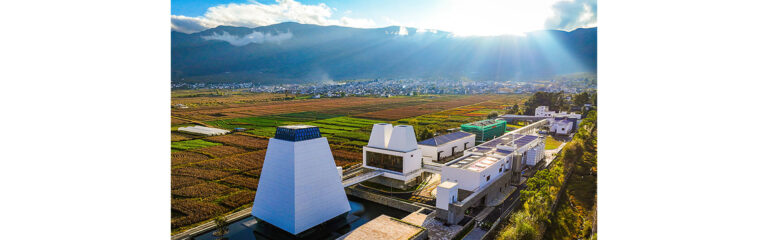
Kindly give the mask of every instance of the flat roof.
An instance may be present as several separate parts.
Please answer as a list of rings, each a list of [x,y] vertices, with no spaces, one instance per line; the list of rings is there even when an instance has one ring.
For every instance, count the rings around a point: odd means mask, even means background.
[[[279,126],[279,128],[296,129],[303,129],[310,128],[314,128],[317,126],[307,125],[286,125],[284,126]]]
[[[467,137],[470,137],[474,135],[474,134],[461,131],[457,132],[438,136],[418,142],[419,145],[437,146],[445,144],[450,142],[456,140]]]
[[[450,167],[465,169],[473,171],[478,172],[482,171],[499,161],[499,159],[492,157],[486,156],[472,155],[467,156],[469,157],[457,159],[459,160],[447,165]]]
[[[438,185],[438,187],[445,188],[449,189],[454,187],[455,186],[459,184],[457,182],[445,181]]]
[[[368,222],[349,233],[344,239],[352,240],[379,239],[386,239],[407,240],[420,233],[426,229],[416,225],[403,221],[402,221],[386,215],[380,215],[380,216]]]
[[[480,126],[486,126],[496,124],[500,122],[502,122],[495,119],[484,119],[486,120],[482,120],[465,124],[463,125]]]
[[[495,148],[499,145],[508,145],[514,144],[518,147],[522,146],[538,138],[538,136],[532,135],[507,134],[481,144],[472,149],[478,148],[478,149],[482,148],[486,149]]]

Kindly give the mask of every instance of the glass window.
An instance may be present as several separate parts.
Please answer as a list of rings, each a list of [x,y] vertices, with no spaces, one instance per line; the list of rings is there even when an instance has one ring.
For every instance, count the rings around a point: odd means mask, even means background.
[[[372,152],[368,151],[366,154],[366,163],[368,166],[385,169],[398,172],[402,172],[403,160],[402,156],[397,156],[380,153],[376,152]]]

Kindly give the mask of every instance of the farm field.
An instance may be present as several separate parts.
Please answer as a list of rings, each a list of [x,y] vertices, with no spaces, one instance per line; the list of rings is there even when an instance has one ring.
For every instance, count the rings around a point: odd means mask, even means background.
[[[384,98],[362,97],[350,97],[346,98],[331,98],[283,101],[273,101],[255,104],[231,104],[211,106],[206,106],[184,109],[174,109],[171,115],[186,119],[203,121],[258,116],[276,115],[288,113],[307,112],[317,112],[328,111],[333,109],[366,106],[374,106],[384,104],[413,101],[417,101],[421,98]]]
[[[556,149],[563,143],[561,142],[556,140],[551,136],[547,136],[545,140],[545,150],[549,150]]]
[[[367,144],[372,125],[381,122],[413,125],[416,131],[426,128],[434,132],[442,132],[468,122],[483,119],[489,112],[496,111],[503,114],[505,108],[514,104],[521,104],[526,97],[522,95],[484,95],[393,97],[389,98],[357,97],[298,100],[276,100],[275,96],[252,96],[236,94],[225,96],[212,96],[213,92],[207,91],[197,94],[193,91],[187,90],[173,94],[173,104],[182,103],[190,107],[186,109],[172,109],[171,134],[171,181],[172,209],[171,230],[175,233],[188,229],[219,216],[250,207],[258,184],[269,138],[273,136],[277,126],[295,124],[307,124],[320,127],[322,135],[328,139],[337,166],[348,168],[362,161],[362,147]],[[175,130],[184,125],[202,125],[230,130],[245,128],[245,132],[235,132],[225,135],[208,137],[181,133]]]

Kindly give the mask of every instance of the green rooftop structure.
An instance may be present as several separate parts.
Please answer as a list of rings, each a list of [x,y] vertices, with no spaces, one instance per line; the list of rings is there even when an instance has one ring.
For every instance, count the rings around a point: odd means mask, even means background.
[[[461,130],[467,132],[476,134],[476,143],[480,143],[488,141],[503,135],[506,131],[506,121],[502,119],[488,119],[460,125],[461,126]]]

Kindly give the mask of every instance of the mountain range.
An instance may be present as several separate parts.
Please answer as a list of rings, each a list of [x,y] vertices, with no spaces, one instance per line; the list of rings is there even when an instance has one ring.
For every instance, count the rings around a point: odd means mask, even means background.
[[[392,26],[381,28],[356,28],[336,26],[324,26],[288,22],[254,28],[222,26],[190,34],[171,31],[172,82],[195,82],[218,83],[251,82],[260,84],[301,83],[318,81],[387,78],[433,78],[437,79],[466,78],[477,80],[527,80],[577,72],[596,72],[597,28],[584,28],[571,31],[546,30],[527,33],[523,36],[510,35],[498,36],[456,36],[449,32]]]

